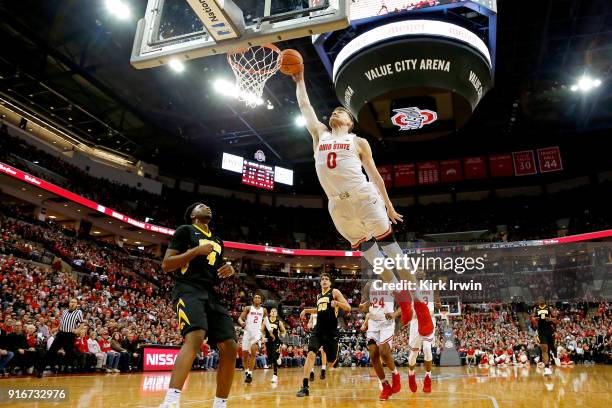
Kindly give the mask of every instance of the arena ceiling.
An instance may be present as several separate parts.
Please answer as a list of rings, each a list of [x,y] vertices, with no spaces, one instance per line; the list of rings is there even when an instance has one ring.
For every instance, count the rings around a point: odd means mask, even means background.
[[[239,151],[250,154],[261,147],[276,164],[311,170],[312,152],[307,132],[293,123],[298,112],[292,80],[279,75],[268,82],[266,92],[275,108],[252,110],[224,99],[213,92],[211,81],[219,75],[228,77],[231,71],[222,55],[188,62],[185,73],[178,75],[165,68],[135,70],[129,62],[136,24],[136,17],[127,22],[115,20],[105,11],[103,1],[50,0],[2,2],[0,6],[0,34],[3,46],[0,52],[0,92],[54,120],[92,142],[161,165],[162,170],[179,175],[192,173],[213,166],[222,150]],[[462,130],[434,141],[397,146],[371,139],[378,162],[389,162],[400,158],[446,158],[488,151],[505,150],[537,144],[541,145],[577,134],[611,128],[612,122],[612,101],[609,83],[612,55],[612,6],[608,0],[556,0],[528,1],[499,0],[497,64],[495,87],[480,104],[467,126]],[[308,37],[279,45],[298,49],[304,56],[311,101],[322,118],[338,104],[332,84]],[[587,97],[570,92],[569,87],[585,72],[601,78],[604,85]],[[145,0],[131,0],[133,16],[144,14]]]

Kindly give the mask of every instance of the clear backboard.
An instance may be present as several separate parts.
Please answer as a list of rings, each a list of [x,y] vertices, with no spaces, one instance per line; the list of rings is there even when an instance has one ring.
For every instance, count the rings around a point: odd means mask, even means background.
[[[132,66],[140,69],[164,65],[173,59],[188,60],[227,52],[231,50],[298,38],[343,29],[349,25],[349,4],[351,0],[148,0],[145,15],[138,23],[131,59]]]

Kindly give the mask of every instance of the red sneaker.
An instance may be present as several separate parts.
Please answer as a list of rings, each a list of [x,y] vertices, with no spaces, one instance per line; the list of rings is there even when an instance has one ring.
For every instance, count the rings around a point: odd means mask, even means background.
[[[388,382],[387,383],[386,381],[382,383],[383,389],[380,394],[379,396],[379,400],[384,401],[388,400],[390,396],[393,392],[392,393],[392,389]]]
[[[414,311],[417,317],[418,321],[418,331],[421,336],[427,336],[433,333],[434,327],[431,315],[428,307],[426,303],[419,301],[414,301]]]
[[[411,391],[411,392],[416,393],[417,391],[417,385],[416,378],[416,374],[410,375],[410,373],[408,377],[409,381],[409,387]]]
[[[404,290],[397,294],[396,299],[398,301],[400,308],[402,312],[401,317],[402,325],[405,326],[412,320],[413,315],[413,311],[411,303],[412,303],[411,298],[409,292]]]
[[[391,389],[393,394],[400,392],[401,388],[401,381],[399,372],[396,374],[392,374],[392,384]]]
[[[428,375],[426,375],[424,380],[423,391],[423,392],[427,393],[431,393],[431,377]]]

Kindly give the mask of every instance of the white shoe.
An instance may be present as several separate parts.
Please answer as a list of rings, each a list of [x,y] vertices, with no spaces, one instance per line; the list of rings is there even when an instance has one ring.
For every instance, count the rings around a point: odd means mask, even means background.
[[[167,403],[163,402],[159,407],[160,408],[180,408],[179,402]]]
[[[276,383],[278,382],[278,378],[277,375],[273,375],[272,379],[271,380],[272,383]]]
[[[115,368],[114,370],[113,368],[113,372],[116,373],[120,373],[120,370]]]
[[[546,367],[544,370],[544,374],[545,376],[552,375],[553,373],[551,369],[549,368],[551,367]]]

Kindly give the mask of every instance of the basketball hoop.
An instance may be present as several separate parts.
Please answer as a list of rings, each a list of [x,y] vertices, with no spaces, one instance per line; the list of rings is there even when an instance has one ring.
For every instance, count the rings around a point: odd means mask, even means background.
[[[279,48],[272,44],[264,44],[266,45],[257,46],[235,50],[227,53],[227,59],[237,79],[238,96],[239,100],[244,101],[248,107],[255,107],[263,103],[263,99],[261,98],[266,81],[274,74],[278,71],[281,63],[281,52]]]

